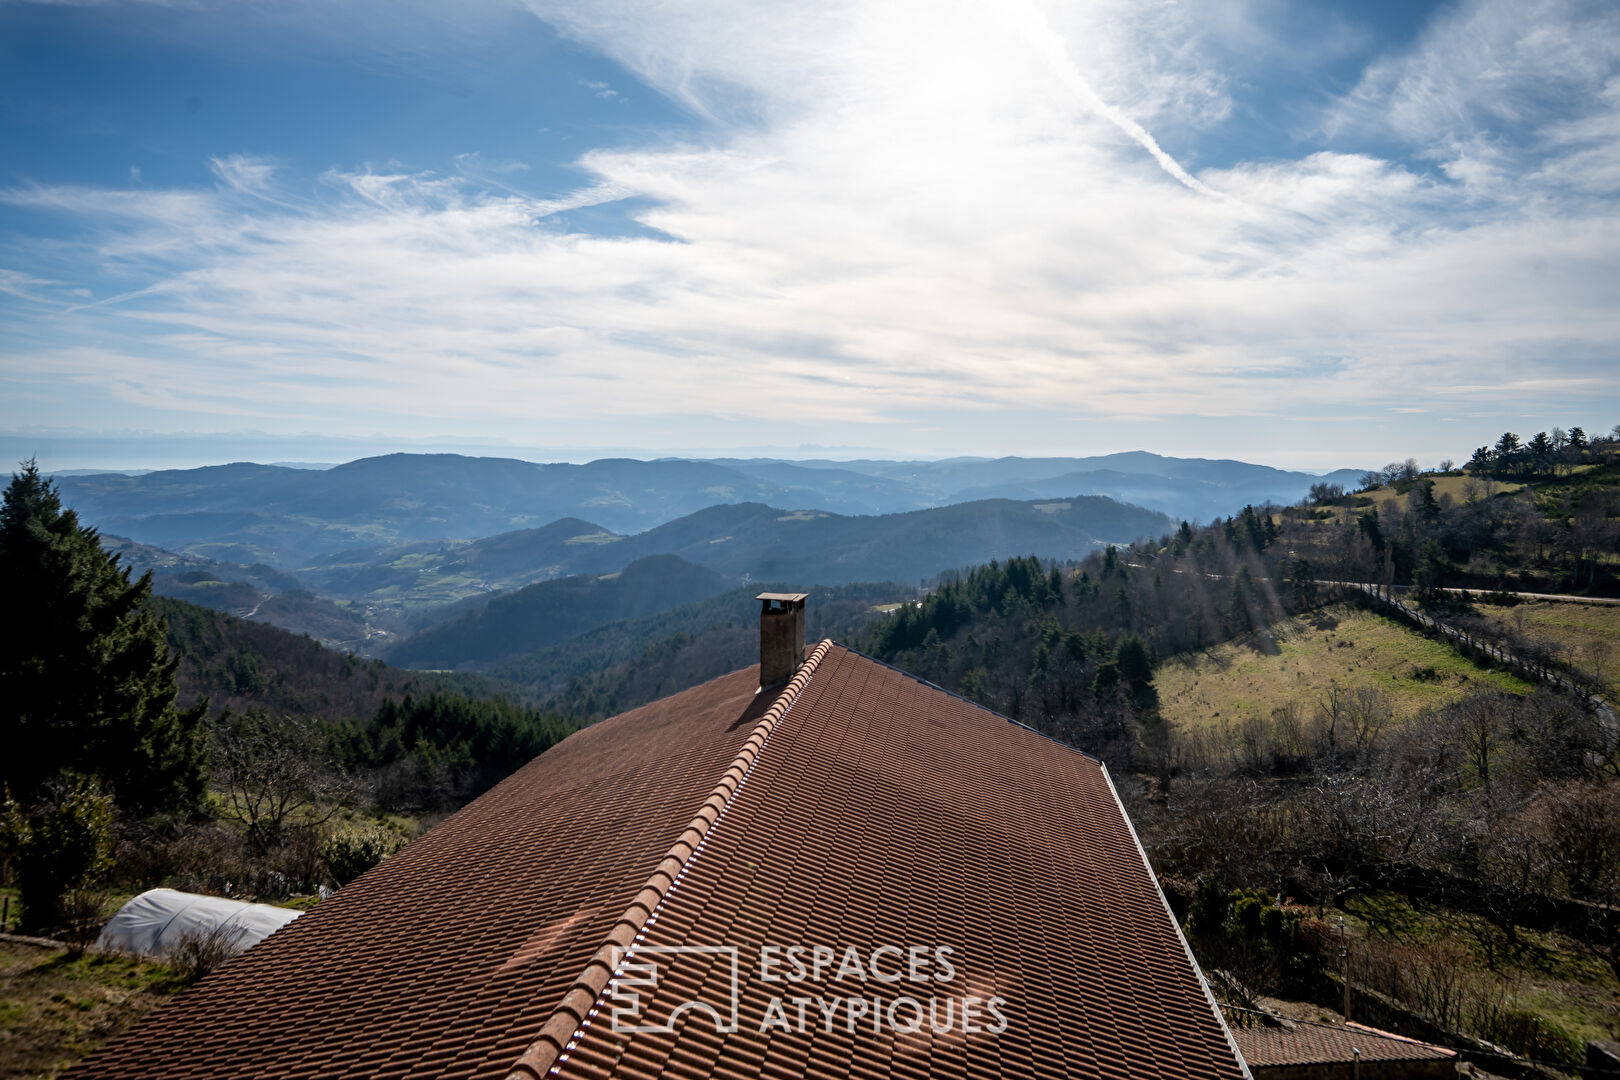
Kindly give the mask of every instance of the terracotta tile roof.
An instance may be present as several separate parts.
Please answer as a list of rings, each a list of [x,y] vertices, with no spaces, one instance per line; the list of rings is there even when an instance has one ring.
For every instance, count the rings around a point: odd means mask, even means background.
[[[757,671],[741,671],[576,733],[404,851],[154,1014],[145,1024],[74,1070],[73,1077],[186,1077],[889,1076],[1240,1077],[1245,1071],[1169,914],[1101,763],[855,652],[823,642],[785,690],[755,695]],[[932,982],[765,982],[757,969],[760,945],[859,949],[951,946],[951,978]],[[1005,1031],[964,1031],[960,1022],[898,1035],[890,1025],[821,1023],[812,1004],[807,1031],[761,1028],[775,997],[791,1012],[793,995],[866,998],[883,1011],[902,994],[961,1010],[963,996],[1004,999]],[[657,986],[640,989],[640,1023],[657,1025],[688,999],[729,1008],[731,970],[722,952],[660,953],[665,946],[733,947],[739,957],[738,1030],[718,1031],[710,1018],[689,1010],[668,1031],[614,1032],[608,1020],[626,988],[609,984],[625,945],[640,941],[630,960],[657,973]]]
[[[607,1019],[615,998],[601,994],[596,1019],[573,1039],[560,1063],[541,1047],[513,1075],[605,1076],[844,1075],[1235,1077],[1242,1069],[1158,890],[1101,763],[859,654],[831,649],[645,934],[643,947],[726,945],[741,948],[743,971],[739,1030],[720,1035],[706,1019],[688,1015],[674,1032],[615,1033]],[[760,980],[756,960],[762,944],[870,951],[879,946],[952,946],[956,977],[937,989],[942,999],[1003,996],[1007,1028],[1001,1034],[921,1031],[872,1033],[867,1021],[824,1023],[811,1005],[809,1031],[761,1030],[773,997],[876,997],[885,1013],[896,997],[918,993],[915,984],[823,981],[800,990]],[[643,1023],[659,1024],[700,985],[705,1000],[725,1001],[713,955],[664,955],[656,988],[641,994]]]
[[[1352,1023],[1341,1027],[1312,1024],[1297,1024],[1293,1026],[1238,1028],[1232,1030],[1233,1037],[1248,1064],[1256,1068],[1278,1066],[1352,1062],[1358,1049],[1361,1061],[1415,1061],[1455,1058],[1455,1051]]]
[[[402,851],[161,1009],[135,1030],[74,1070],[74,1077],[361,1076],[500,1076],[522,1054],[735,757],[772,700],[757,693],[757,673],[746,669],[577,732]]]

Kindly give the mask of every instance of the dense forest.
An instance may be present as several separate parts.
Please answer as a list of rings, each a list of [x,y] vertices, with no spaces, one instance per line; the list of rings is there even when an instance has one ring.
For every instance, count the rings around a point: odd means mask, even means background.
[[[704,601],[686,604],[657,614],[607,625],[580,635],[562,645],[540,649],[495,668],[491,673],[505,682],[520,685],[551,710],[592,720],[627,710],[756,662],[759,655],[758,592],[791,590],[791,583],[758,583],[729,590]],[[891,605],[896,596],[913,597],[917,588],[888,583],[812,589],[807,606],[807,639],[853,640],[882,617],[879,608]]]

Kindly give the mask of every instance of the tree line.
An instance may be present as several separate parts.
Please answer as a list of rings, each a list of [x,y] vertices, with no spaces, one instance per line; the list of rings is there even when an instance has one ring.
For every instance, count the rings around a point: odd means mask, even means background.
[[[0,624],[0,684],[7,700],[1,718],[0,875],[21,889],[23,927],[40,932],[60,931],[81,943],[98,929],[109,887],[163,884],[273,900],[341,884],[382,858],[404,837],[381,826],[380,813],[439,814],[473,798],[578,726],[559,714],[497,697],[475,698],[287,634],[151,595],[151,573],[133,579],[30,461],[11,479],[0,505],[0,583],[14,616]]]

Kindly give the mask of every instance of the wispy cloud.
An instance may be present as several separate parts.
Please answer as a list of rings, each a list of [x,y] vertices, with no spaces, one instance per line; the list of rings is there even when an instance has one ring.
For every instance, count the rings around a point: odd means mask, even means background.
[[[592,92],[593,96],[604,100],[623,104],[629,101],[621,93],[605,82],[597,80],[580,80],[579,84]]]
[[[1407,141],[1475,195],[1509,199],[1524,182],[1540,162],[1556,165],[1578,145],[1613,141],[1608,126],[1616,115],[1615,76],[1620,60],[1620,8],[1603,0],[1466,0],[1442,13],[1410,50],[1373,62],[1353,91],[1328,112],[1324,124],[1329,133],[1389,132]]]
[[[1620,312],[1607,294],[1620,272],[1620,217],[1610,197],[1620,176],[1620,94],[1614,81],[1620,31],[1608,9],[1565,4],[1464,3],[1401,56],[1380,59],[1324,120],[1334,144],[1215,170],[1184,166],[1154,132],[1205,130],[1229,115],[1228,78],[1202,42],[1223,27],[1199,24],[1197,6],[1097,4],[1082,11],[944,3],[563,4],[532,2],[532,9],[706,120],[700,139],[593,151],[578,162],[591,176],[577,191],[541,199],[468,156],[449,175],[366,167],[330,171],[303,191],[263,159],[220,157],[210,189],[121,190],[35,185],[0,192],[6,204],[69,217],[87,232],[11,271],[22,322],[53,325],[61,346],[10,351],[0,373],[43,370],[163,409],[309,416],[337,401],[377,414],[487,424],[510,433],[535,420],[580,425],[677,414],[769,423],[789,401],[799,421],[923,426],[967,411],[1016,434],[1020,416],[1415,414],[1438,399],[1545,401],[1592,387],[1620,339]],[[76,265],[125,283],[122,302],[63,316],[26,275],[69,281]],[[611,236],[578,224],[575,212],[626,200],[643,233]],[[1408,164],[1363,149],[1373,130],[1416,148]],[[1242,4],[1209,5],[1204,17],[1243,23]]]

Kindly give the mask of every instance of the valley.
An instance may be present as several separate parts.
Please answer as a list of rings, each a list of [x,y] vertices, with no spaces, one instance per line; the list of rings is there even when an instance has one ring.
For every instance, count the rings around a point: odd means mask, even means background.
[[[398,454],[319,469],[237,464],[190,470],[65,476],[62,488],[128,567],[154,573],[156,592],[287,629],[365,656],[385,656],[436,623],[475,617],[494,597],[538,583],[572,576],[603,577],[647,558],[669,555],[735,583],[774,580],[833,586],[864,581],[916,582],[958,567],[1031,552],[1063,560],[1257,502],[1296,497],[1322,478],[1238,462],[1178,459],[1134,452],[1093,458],[959,459],[940,461],[604,460],[582,465],[540,465],[515,460]]]

